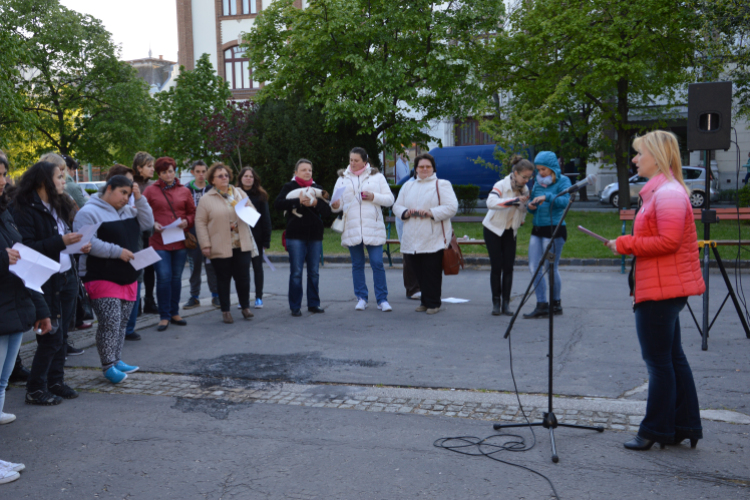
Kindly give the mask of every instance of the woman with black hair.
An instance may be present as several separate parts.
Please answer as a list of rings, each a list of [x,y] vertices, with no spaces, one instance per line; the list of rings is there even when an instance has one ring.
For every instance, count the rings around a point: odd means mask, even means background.
[[[268,194],[262,186],[261,179],[253,167],[244,167],[239,173],[237,184],[247,195],[255,208],[260,214],[260,219],[251,230],[258,249],[258,256],[252,258],[252,264],[254,275],[256,295],[255,308],[259,309],[263,307],[263,289],[264,283],[263,254],[264,250],[268,250],[270,246],[272,227],[268,202]]]
[[[127,325],[136,298],[138,272],[130,263],[139,247],[138,242],[142,232],[152,227],[154,223],[152,211],[145,197],[137,190],[133,191],[133,182],[124,176],[116,175],[107,181],[104,193],[97,197],[92,197],[86,205],[77,213],[73,225],[76,230],[86,225],[102,223],[91,241],[91,252],[80,259],[80,274],[90,298],[98,320],[96,343],[105,377],[112,383],[119,383],[139,368],[125,363],[120,359]],[[134,198],[134,207],[129,204],[131,193]]]
[[[52,331],[45,335],[37,335],[37,349],[33,360],[27,385],[26,403],[46,406],[59,404],[64,399],[75,399],[79,394],[64,383],[64,366],[67,350],[68,329],[74,318],[79,285],[76,267],[71,255],[60,253],[68,246],[80,241],[82,235],[71,232],[72,216],[74,209],[73,201],[65,192],[65,175],[61,168],[50,162],[42,161],[34,165],[24,173],[19,182],[12,209],[15,222],[25,245],[53,260],[60,263],[60,271],[52,276],[42,287],[47,305],[51,313]],[[81,251],[86,254],[92,247],[88,243]],[[58,163],[65,164],[63,159],[59,157]]]
[[[154,164],[155,160],[152,155],[143,151],[139,151],[134,157],[132,166],[133,174],[133,182],[138,185],[140,192],[143,193],[147,187],[154,183],[153,175],[155,171]],[[157,303],[154,297],[154,292],[156,280],[155,265],[145,267],[139,274],[138,282],[142,283],[145,290],[145,295],[142,309],[143,313],[150,314],[158,314],[159,312]],[[153,227],[141,232],[142,243],[140,249],[144,249],[150,246],[149,240],[153,232]],[[140,310],[140,300],[139,302],[139,312]],[[140,289],[138,294],[140,297]]]

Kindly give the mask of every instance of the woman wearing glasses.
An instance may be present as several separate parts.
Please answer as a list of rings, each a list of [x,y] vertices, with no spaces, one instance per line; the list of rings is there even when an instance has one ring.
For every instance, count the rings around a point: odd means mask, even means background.
[[[511,161],[512,169],[510,174],[494,185],[487,198],[488,211],[483,221],[483,232],[490,259],[491,268],[490,279],[493,306],[492,315],[513,315],[509,308],[513,276],[513,270],[516,253],[516,237],[518,228],[524,223],[526,212],[526,204],[529,199],[529,190],[526,184],[533,177],[534,166],[531,162],[517,155]]]
[[[200,199],[196,213],[195,225],[198,241],[203,255],[211,261],[216,275],[220,306],[224,323],[234,323],[230,310],[230,285],[233,277],[242,313],[246,320],[254,316],[250,309],[250,267],[252,258],[258,255],[258,250],[248,224],[239,219],[234,207],[247,196],[244,191],[231,185],[232,175],[231,170],[222,163],[213,164],[207,174],[207,181],[214,187]],[[248,206],[254,206],[249,201]]]

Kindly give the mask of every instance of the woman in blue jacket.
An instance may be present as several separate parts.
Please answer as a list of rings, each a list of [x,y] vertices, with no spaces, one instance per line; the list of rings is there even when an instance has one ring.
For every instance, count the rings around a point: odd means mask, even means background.
[[[554,229],[559,222],[569,201],[569,194],[557,196],[561,192],[571,186],[571,182],[566,176],[562,175],[556,155],[549,151],[542,151],[536,157],[534,161],[537,170],[536,181],[530,195],[531,201],[527,207],[529,213],[533,214],[533,224],[528,254],[530,271],[533,277],[545,248],[549,243]],[[555,272],[551,306],[547,301],[547,285],[540,272],[535,282],[535,290],[537,301],[536,308],[530,313],[523,315],[526,319],[548,317],[551,308],[552,312],[557,315],[562,314],[561,297],[561,280],[559,272],[559,262],[564,244],[568,236],[564,221],[552,247],[555,257]],[[545,271],[550,265],[545,261]]]

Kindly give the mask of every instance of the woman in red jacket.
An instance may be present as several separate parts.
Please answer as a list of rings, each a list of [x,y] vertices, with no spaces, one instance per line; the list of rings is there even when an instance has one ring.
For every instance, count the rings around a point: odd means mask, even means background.
[[[177,226],[183,230],[193,227],[196,209],[191,192],[179,182],[175,175],[175,161],[169,157],[162,157],[156,160],[155,166],[159,179],[153,184],[146,188],[143,193],[152,209],[155,222],[154,233],[150,238],[150,244],[162,260],[154,264],[157,278],[157,294],[160,319],[157,330],[165,331],[170,323],[182,326],[188,324],[179,314],[180,295],[182,284],[182,275],[187,257],[187,253],[184,241],[178,241],[165,245],[162,238],[164,228],[179,218],[182,222]]]
[[[679,314],[687,302],[687,297],[704,293],[705,287],[700,268],[696,228],[688,195],[689,191],[683,180],[679,147],[675,134],[663,131],[653,131],[635,140],[633,146],[638,153],[633,160],[637,167],[639,175],[650,179],[640,192],[643,204],[635,218],[632,235],[610,240],[607,245],[614,253],[635,256],[630,282],[634,304],[636,327],[643,358],[647,365],[649,376],[649,386],[646,413],[636,437],[623,445],[628,449],[647,450],[656,442],[662,444],[678,444],[688,438],[692,448],[703,437],[696,389],[691,369],[682,348]]]

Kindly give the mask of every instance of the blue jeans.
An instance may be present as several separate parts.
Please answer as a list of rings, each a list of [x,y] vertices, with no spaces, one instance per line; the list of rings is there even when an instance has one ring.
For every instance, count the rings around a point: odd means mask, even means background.
[[[312,240],[293,240],[287,239],[287,250],[289,254],[290,268],[289,290],[288,295],[290,310],[300,310],[303,296],[302,279],[303,265],[307,262],[307,307],[320,307],[319,288],[319,264],[322,251],[322,241]]]
[[[141,284],[139,281],[137,284],[137,292],[136,299],[134,303],[126,329],[126,336],[134,334],[138,313],[140,301],[141,289]]]
[[[187,257],[187,251],[183,249],[171,251],[155,250],[162,260],[154,264],[157,280],[157,299],[160,317],[161,320],[168,320],[175,316],[179,316],[180,296],[182,284],[182,275]]]
[[[13,334],[0,336],[0,412],[2,412],[5,398],[5,390],[8,384],[9,378],[13,370],[18,353],[22,342],[23,332]]]
[[[371,268],[372,268],[376,299],[378,304],[387,301],[388,292],[385,272],[383,262],[383,254],[382,245],[372,246],[367,245],[366,248],[369,256]],[[368,290],[365,277],[365,257],[364,253],[365,245],[361,243],[358,245],[349,247],[349,250],[352,262],[352,272],[355,296],[367,302],[368,300]]]
[[[544,250],[550,241],[550,238],[543,238],[531,235],[528,254],[530,272],[533,275],[543,254]],[[561,299],[561,280],[559,272],[559,263],[562,251],[565,241],[562,237],[557,237],[551,251],[555,256],[554,266],[555,270],[554,283],[551,300],[558,301]],[[548,303],[547,290],[547,276],[542,279],[544,273],[540,272],[534,284],[536,297],[538,303]],[[547,271],[549,267],[549,262],[544,262],[544,271]]]
[[[635,310],[635,322],[643,359],[646,363],[649,375],[649,382],[646,414],[640,426],[638,434],[643,438],[671,444],[677,430],[681,438],[702,438],[702,429],[697,394],[691,369],[682,348],[679,314],[688,301],[686,297],[658,301],[647,301],[637,304]]]

